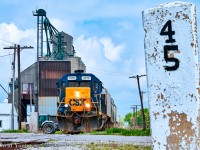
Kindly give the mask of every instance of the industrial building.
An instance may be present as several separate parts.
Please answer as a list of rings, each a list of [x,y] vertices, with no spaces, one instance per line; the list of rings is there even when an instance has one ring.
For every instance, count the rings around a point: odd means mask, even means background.
[[[37,22],[37,62],[36,62],[24,70],[20,72],[21,79],[20,83],[21,91],[20,97],[21,101],[21,107],[18,106],[18,100],[14,99],[14,104],[16,109],[21,108],[21,112],[20,116],[21,118],[18,122],[27,122],[27,105],[35,105],[35,111],[41,114],[47,114],[55,118],[56,114],[58,95],[57,85],[56,84],[59,78],[60,78],[67,73],[72,73],[76,70],[82,70],[86,71],[86,67],[80,57],[75,56],[75,51],[73,45],[73,36],[69,35],[64,32],[59,32],[51,25],[49,21],[46,17],[46,13],[43,9],[39,9],[33,15],[38,17]],[[43,54],[43,30],[46,34],[47,48],[47,54]],[[14,90],[15,94],[15,97],[18,97],[18,85],[16,85]],[[9,96],[9,103],[12,103],[12,94],[13,90],[11,88],[11,92]],[[52,30],[56,31],[54,35]],[[10,83],[10,87],[12,88],[12,83]]]

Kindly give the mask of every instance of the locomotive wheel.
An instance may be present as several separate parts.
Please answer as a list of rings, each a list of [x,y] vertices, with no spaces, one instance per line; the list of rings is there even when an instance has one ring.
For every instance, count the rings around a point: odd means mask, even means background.
[[[42,129],[44,133],[49,134],[54,134],[55,133],[55,129],[53,124],[51,123],[48,123],[44,124],[44,125]]]

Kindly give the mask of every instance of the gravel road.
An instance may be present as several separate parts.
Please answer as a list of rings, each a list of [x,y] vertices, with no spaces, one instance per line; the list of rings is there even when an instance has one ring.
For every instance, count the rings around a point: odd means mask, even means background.
[[[9,146],[9,144],[16,143],[21,143],[23,142],[24,144],[21,144],[21,149],[45,149],[43,150],[52,149],[57,149],[62,150],[60,149],[77,150],[82,150],[86,149],[85,145],[92,143],[104,144],[106,143],[127,144],[142,145],[149,146],[151,145],[151,137],[143,136],[125,136],[105,135],[98,135],[80,134],[76,135],[64,134],[51,134],[53,135],[47,134],[43,134],[23,133],[0,133],[0,147],[2,147],[6,145]],[[33,143],[30,145],[26,144],[28,142]],[[36,143],[39,142],[38,144]]]

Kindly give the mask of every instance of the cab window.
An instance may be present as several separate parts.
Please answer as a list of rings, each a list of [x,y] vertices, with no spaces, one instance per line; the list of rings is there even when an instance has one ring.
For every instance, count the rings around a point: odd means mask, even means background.
[[[70,80],[69,85],[69,87],[79,87],[79,86],[78,82],[71,82]]]
[[[93,84],[93,91],[98,91],[98,82],[94,81]]]
[[[61,89],[65,89],[66,87],[66,83],[65,82],[61,82]]]
[[[90,87],[90,82],[80,82],[80,87]]]

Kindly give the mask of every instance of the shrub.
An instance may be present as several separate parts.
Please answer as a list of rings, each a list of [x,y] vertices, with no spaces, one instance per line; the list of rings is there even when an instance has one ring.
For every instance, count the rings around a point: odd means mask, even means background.
[[[139,129],[131,129],[131,130],[120,128],[111,128],[106,130],[106,134],[110,134],[108,135],[113,134],[115,134],[129,136],[150,136],[150,129],[143,130]]]

